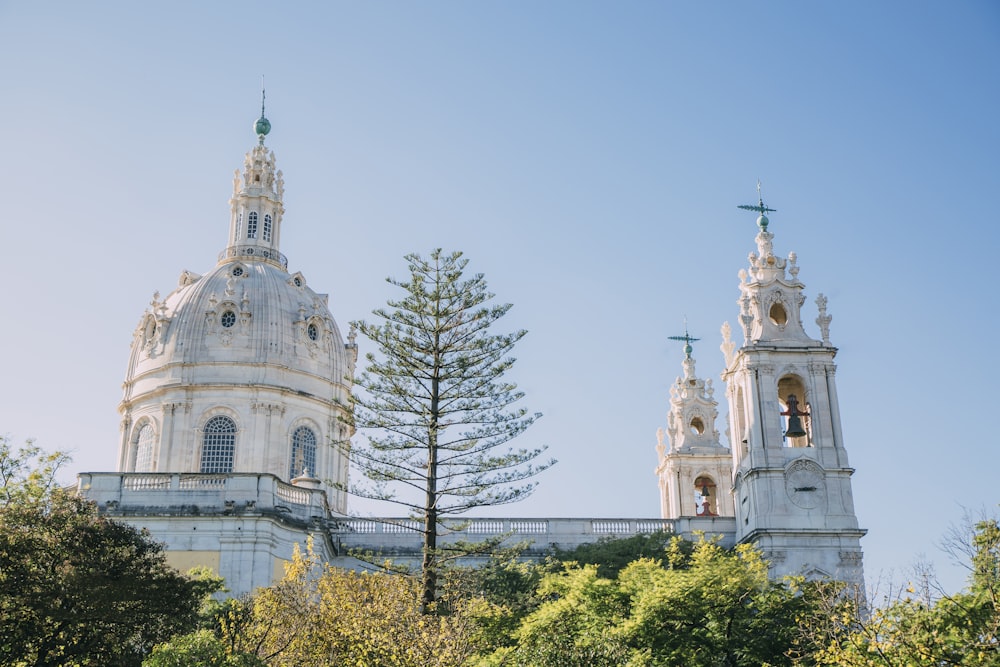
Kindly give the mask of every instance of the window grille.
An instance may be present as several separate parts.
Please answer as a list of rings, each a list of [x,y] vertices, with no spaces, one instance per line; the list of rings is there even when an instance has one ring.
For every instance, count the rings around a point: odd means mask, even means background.
[[[293,479],[302,474],[304,470],[308,470],[311,475],[315,475],[316,469],[316,446],[317,440],[314,432],[308,427],[300,426],[292,434],[292,449],[289,479]]]
[[[200,472],[205,473],[230,473],[233,469],[234,454],[237,429],[235,422],[231,418],[224,416],[214,416],[204,426],[203,442]]]
[[[141,426],[136,436],[135,442],[136,446],[136,455],[135,459],[134,472],[152,472],[152,453],[154,441],[154,432],[152,426],[147,422]]]

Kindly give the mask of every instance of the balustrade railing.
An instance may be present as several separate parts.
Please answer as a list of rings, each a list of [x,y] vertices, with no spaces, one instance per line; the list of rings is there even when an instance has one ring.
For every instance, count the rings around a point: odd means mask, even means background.
[[[301,508],[300,513],[315,512],[326,517],[328,510],[324,491],[299,487],[283,482],[273,475],[246,474],[158,473],[85,473],[80,475],[78,490],[85,496],[103,505],[111,503],[118,507],[165,506],[196,504],[206,509],[216,506],[220,508],[231,508],[238,504],[260,510],[280,504]]]
[[[501,535],[505,533],[516,535],[553,535],[576,534],[620,535],[648,534],[659,531],[674,532],[675,522],[669,519],[653,520],[618,519],[582,519],[477,519],[471,520],[446,533],[474,535]],[[418,520],[388,518],[378,519],[346,518],[337,520],[332,528],[334,532],[370,535],[397,535],[403,537],[412,537],[415,532],[420,532],[422,525]]]
[[[218,254],[219,261],[229,258],[261,259],[287,270],[288,262],[287,257],[277,250],[265,248],[254,245],[239,245],[235,246],[230,246]]]

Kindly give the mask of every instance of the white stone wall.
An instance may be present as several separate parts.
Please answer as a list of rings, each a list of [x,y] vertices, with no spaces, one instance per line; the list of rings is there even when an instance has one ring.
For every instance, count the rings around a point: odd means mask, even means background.
[[[228,594],[234,596],[252,592],[259,587],[270,585],[282,577],[284,563],[290,560],[296,545],[302,550],[311,538],[316,554],[324,561],[334,559],[336,552],[327,527],[329,516],[326,495],[322,490],[289,485],[270,475],[238,475],[81,473],[78,480],[78,491],[85,497],[96,502],[103,513],[115,519],[149,531],[153,538],[165,545],[168,563],[184,571],[195,566],[208,567],[225,578]]]

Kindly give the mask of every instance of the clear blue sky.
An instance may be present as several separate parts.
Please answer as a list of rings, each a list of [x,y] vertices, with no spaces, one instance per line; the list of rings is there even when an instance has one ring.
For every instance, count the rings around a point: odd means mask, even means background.
[[[934,545],[965,506],[997,508],[1000,447],[996,432],[998,302],[994,263],[1000,248],[1000,5],[994,2],[400,2],[260,3],[0,2],[0,192],[4,205],[0,345],[0,433],[74,452],[74,471],[115,469],[120,391],[132,331],[155,289],[168,294],[183,269],[206,272],[226,242],[232,173],[252,145],[261,74],[266,75],[272,147],[287,182],[282,251],[329,300],[343,331],[391,295],[385,276],[404,274],[403,254],[440,247],[463,250],[501,299],[516,304],[504,324],[529,329],[512,376],[529,395],[525,405],[546,415],[519,444],[547,444],[560,465],[545,474],[532,499],[501,511],[512,516],[657,516],[655,431],[666,422],[669,386],[681,371],[682,345],[671,341],[688,317],[700,374],[720,381],[719,325],[728,320],[737,331],[737,273],[754,247],[754,218],[735,206],[756,201],[755,181],[762,180],[778,254],[797,251],[812,325],[816,293],[828,295],[844,429],[851,460],[868,576],[909,567],[921,554],[933,561],[949,590],[963,581]]]

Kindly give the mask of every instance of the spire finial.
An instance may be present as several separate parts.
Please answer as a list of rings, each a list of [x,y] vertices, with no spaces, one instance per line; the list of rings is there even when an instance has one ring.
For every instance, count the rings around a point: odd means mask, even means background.
[[[271,125],[265,116],[265,97],[264,78],[262,74],[261,81],[261,94],[262,98],[261,115],[254,125],[254,131],[258,136],[260,145],[264,145],[264,139],[271,129]]]
[[[668,336],[668,340],[685,341],[684,351],[687,359],[690,359],[693,350],[691,343],[701,339],[691,337],[688,331],[687,319],[685,315],[685,331],[683,336]]]
[[[756,222],[762,231],[767,231],[767,227],[769,222],[765,212],[775,212],[776,209],[766,207],[763,202],[761,192],[761,183],[759,179],[757,181],[758,203],[757,205],[738,205],[739,209],[754,211],[758,212],[759,216]]]

